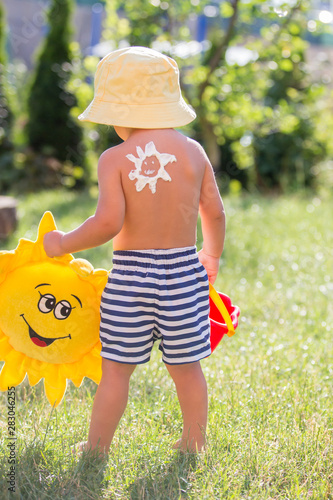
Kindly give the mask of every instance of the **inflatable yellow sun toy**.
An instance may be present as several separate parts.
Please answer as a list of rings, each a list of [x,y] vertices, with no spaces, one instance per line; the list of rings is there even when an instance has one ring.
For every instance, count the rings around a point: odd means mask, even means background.
[[[101,366],[99,332],[100,314],[99,310],[101,295],[107,281],[108,272],[103,269],[94,269],[90,263],[83,259],[74,259],[70,253],[58,258],[49,258],[44,251],[43,240],[45,233],[57,229],[51,212],[46,212],[41,219],[36,242],[21,238],[15,251],[0,251],[0,360],[5,362],[0,373],[0,391],[6,391],[9,387],[19,385],[27,375],[31,386],[35,385],[43,378],[46,395],[51,405],[57,406],[64,396],[68,378],[79,388],[85,375],[98,383],[101,377]]]

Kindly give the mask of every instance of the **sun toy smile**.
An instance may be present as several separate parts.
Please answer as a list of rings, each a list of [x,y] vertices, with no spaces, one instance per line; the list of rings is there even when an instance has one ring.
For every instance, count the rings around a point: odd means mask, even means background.
[[[52,214],[46,211],[40,223],[36,243],[22,238],[14,251],[0,251],[0,360],[6,361],[0,374],[0,390],[6,391],[9,387],[19,385],[27,373],[30,385],[35,385],[44,377],[45,391],[50,404],[58,406],[65,392],[68,378],[78,387],[86,376],[98,383],[101,376],[101,366],[99,332],[100,313],[99,308],[101,295],[107,280],[108,271],[102,269],[94,270],[91,264],[83,259],[75,259],[69,254],[53,259],[47,257],[43,247],[44,234],[56,228]]]

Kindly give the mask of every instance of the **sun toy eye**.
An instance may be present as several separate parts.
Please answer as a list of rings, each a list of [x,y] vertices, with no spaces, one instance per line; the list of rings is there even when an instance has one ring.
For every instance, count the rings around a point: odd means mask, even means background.
[[[56,301],[55,297],[51,294],[47,294],[43,295],[41,293],[40,301],[39,299],[38,306],[39,310],[43,313],[46,314],[50,312],[54,309],[56,302]]]
[[[54,315],[57,319],[62,320],[68,318],[73,308],[69,302],[65,300],[64,300],[57,303],[54,310]]]

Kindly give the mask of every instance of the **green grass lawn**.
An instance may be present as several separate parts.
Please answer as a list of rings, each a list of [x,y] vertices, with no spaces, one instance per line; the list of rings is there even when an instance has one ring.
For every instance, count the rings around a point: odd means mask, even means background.
[[[107,463],[102,463],[93,457],[74,458],[69,449],[76,442],[86,438],[96,385],[87,378],[79,390],[70,383],[61,406],[52,411],[45,397],[41,383],[31,389],[25,382],[16,389],[16,493],[7,492],[8,464],[7,394],[3,393],[0,405],[1,446],[0,451],[0,498],[27,499],[176,499],[285,499],[333,499],[333,311],[332,250],[333,246],[332,199],[321,199],[311,195],[302,194],[288,197],[266,198],[252,196],[226,197],[227,238],[216,288],[228,294],[241,309],[241,320],[235,336],[223,340],[212,356],[202,362],[209,388],[210,400],[207,452],[197,457],[177,454],[170,448],[181,432],[181,417],[174,388],[155,346],[151,362],[138,368],[133,377],[129,404],[116,435]],[[95,209],[96,193],[47,192],[22,198],[19,205],[20,224],[16,232],[1,248],[15,249],[18,237],[36,238],[37,227],[43,212],[49,209],[54,213],[59,229],[72,229]],[[111,268],[112,245],[80,253],[96,267]]]

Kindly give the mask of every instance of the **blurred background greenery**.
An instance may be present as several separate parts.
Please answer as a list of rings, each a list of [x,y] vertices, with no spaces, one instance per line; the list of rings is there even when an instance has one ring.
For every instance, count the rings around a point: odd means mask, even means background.
[[[99,154],[119,141],[111,127],[79,123],[77,117],[93,98],[93,77],[99,59],[111,50],[128,45],[142,45],[155,48],[175,58],[180,67],[183,92],[186,99],[196,111],[198,119],[182,130],[203,144],[214,167],[222,191],[236,193],[246,190],[251,192],[286,193],[304,188],[320,192],[328,192],[333,184],[333,143],[330,132],[333,128],[333,86],[332,82],[333,42],[333,1],[295,0],[284,1],[220,0],[107,0],[97,3],[90,0],[51,0],[47,3],[37,0],[4,0],[0,5],[0,193],[13,193],[63,186],[69,189],[90,187],[96,183],[96,165]],[[32,58],[24,60],[23,54],[38,39],[38,46]],[[13,25],[14,15],[21,20],[21,24]],[[30,9],[26,17],[20,7]],[[83,10],[88,16],[82,17]]]

